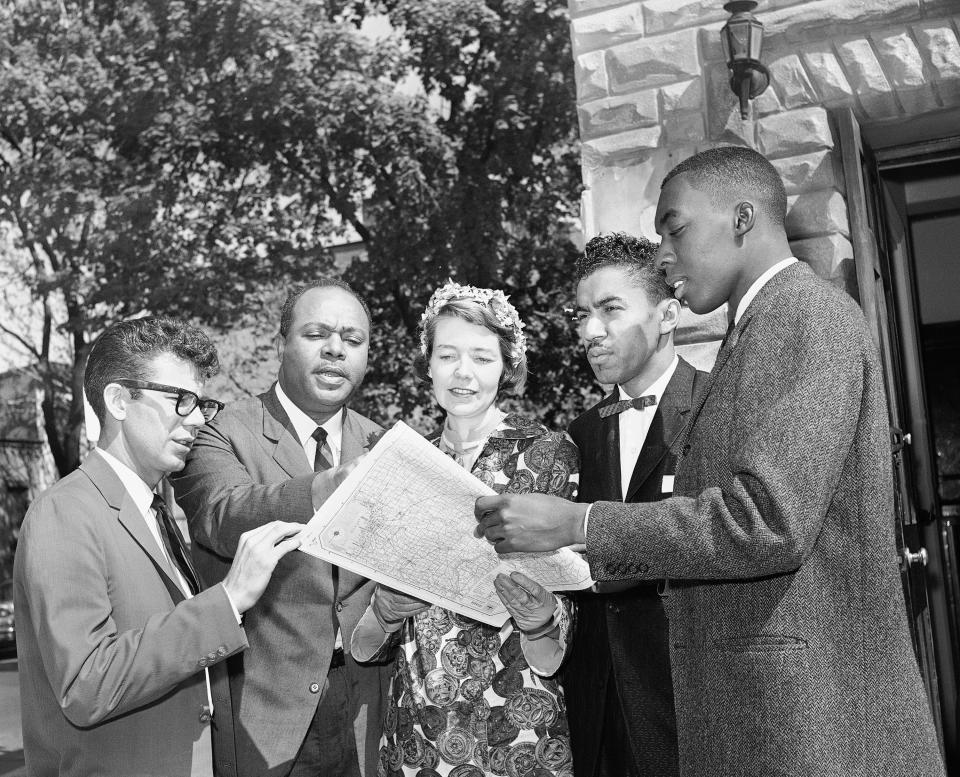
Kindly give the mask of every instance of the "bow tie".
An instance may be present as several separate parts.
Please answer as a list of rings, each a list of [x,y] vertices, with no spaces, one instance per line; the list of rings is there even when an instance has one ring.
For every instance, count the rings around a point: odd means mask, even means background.
[[[628,409],[633,408],[640,410],[657,404],[655,395],[645,395],[631,399],[620,400],[604,407],[599,409],[599,414],[601,418],[606,418],[623,412]]]

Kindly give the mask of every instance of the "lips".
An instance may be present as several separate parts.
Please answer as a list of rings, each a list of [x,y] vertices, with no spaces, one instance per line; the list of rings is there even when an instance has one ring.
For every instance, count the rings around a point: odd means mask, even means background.
[[[469,397],[475,395],[477,392],[474,390],[465,388],[457,387],[449,389],[450,393],[454,394],[455,396],[462,397]]]
[[[672,281],[668,279],[668,283],[672,288],[674,293],[674,297],[679,300],[682,300],[683,293],[685,285],[687,282],[687,278],[682,277],[672,280]]]

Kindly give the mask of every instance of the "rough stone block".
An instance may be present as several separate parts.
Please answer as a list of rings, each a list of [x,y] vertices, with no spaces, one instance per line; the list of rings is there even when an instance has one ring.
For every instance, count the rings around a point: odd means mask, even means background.
[[[662,104],[662,109],[665,114],[676,111],[691,110],[700,110],[703,106],[702,80],[698,78],[666,86],[660,89]]]
[[[612,161],[624,160],[641,154],[645,151],[657,148],[661,139],[663,129],[659,126],[653,126],[594,139],[583,143],[583,151],[585,158],[589,155],[591,161],[600,164],[606,164]]]
[[[574,54],[613,46],[642,36],[644,32],[643,27],[642,8],[639,2],[627,5],[613,8],[573,19],[571,23],[571,32]]]
[[[921,0],[817,0],[813,2],[800,2],[781,9],[763,12],[760,17],[765,27],[764,44],[768,52],[779,50],[788,51],[797,43],[815,42],[840,36],[862,34],[863,30],[890,26],[898,22],[920,20],[922,16]]]
[[[684,27],[701,26],[706,23],[728,18],[727,14],[715,0],[648,0],[644,5],[645,30],[648,35],[676,30]]]
[[[688,344],[678,344],[676,349],[679,355],[681,356],[696,368],[705,371],[711,371],[715,363],[721,340],[718,339],[707,342],[703,342]]]
[[[575,58],[575,79],[577,87],[577,96],[578,102],[583,102],[607,95],[607,75],[605,63],[605,56],[603,51],[596,51],[581,55]]]
[[[738,99],[729,88],[728,70],[725,64],[718,63],[707,66],[708,133],[710,140],[719,143],[753,146],[754,136],[753,124],[750,120],[744,121],[740,115]]]
[[[773,164],[783,180],[787,194],[791,195],[821,189],[842,189],[842,174],[840,166],[833,153],[829,149],[775,160]]]
[[[696,144],[705,141],[704,119],[700,112],[681,112],[664,115],[663,126],[668,145]]]
[[[606,98],[580,105],[578,109],[582,139],[588,139],[603,135],[635,129],[656,124],[659,120],[658,100],[656,90],[649,90],[627,97]]]
[[[823,43],[806,49],[801,52],[808,73],[824,104],[829,105],[849,103],[854,98],[854,93],[838,60],[829,43]]]
[[[568,0],[568,8],[571,18],[602,9],[618,5],[624,5],[626,0]]]
[[[932,85],[929,81],[920,52],[914,40],[907,31],[894,34],[874,34],[873,39],[879,61],[888,79],[895,89],[902,106],[908,114],[924,113],[938,108],[939,104]]]
[[[799,57],[795,55],[788,55],[769,61],[768,66],[771,77],[771,85],[777,92],[784,106],[788,109],[792,109],[812,104],[818,100],[816,94]]]
[[[834,233],[849,234],[849,227],[846,202],[841,194],[835,190],[819,190],[788,197],[786,228],[788,235],[791,239],[797,239]]]
[[[728,325],[727,305],[725,304],[716,310],[710,313],[702,315],[695,314],[688,308],[684,307],[681,312],[678,326],[676,330],[675,339],[676,344],[686,344],[723,339]]]
[[[615,94],[629,93],[693,78],[700,75],[700,66],[696,43],[696,30],[690,29],[674,34],[642,39],[608,49],[607,65],[611,92]]]
[[[820,277],[831,281],[840,280],[846,281],[846,276],[852,268],[853,247],[847,238],[839,234],[831,234],[812,238],[793,240],[789,243],[795,256],[809,264]],[[855,284],[855,270],[853,276]]]
[[[753,107],[756,116],[760,117],[783,111],[784,107],[778,96],[775,88],[768,87],[765,91],[756,97],[752,102]]]
[[[834,144],[826,110],[819,107],[812,107],[772,115],[764,118],[757,122],[757,131],[758,151],[771,158],[794,156],[826,148],[833,148]]]
[[[945,21],[938,21],[914,25],[913,29],[921,53],[931,69],[936,80],[960,79],[960,42],[955,31],[951,25]]]
[[[859,98],[862,106],[867,115],[872,118],[890,117],[899,115],[899,110],[892,92],[891,86],[868,40],[863,37],[836,44],[837,53],[846,69],[851,86]]]

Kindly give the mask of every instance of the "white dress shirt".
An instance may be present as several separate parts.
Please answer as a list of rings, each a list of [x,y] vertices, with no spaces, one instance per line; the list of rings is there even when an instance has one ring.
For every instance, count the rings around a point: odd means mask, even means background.
[[[621,498],[625,500],[633,472],[666,387],[672,378],[678,365],[679,358],[675,356],[665,372],[638,396],[653,395],[657,404],[640,409],[629,408],[618,415],[619,429],[619,442]],[[634,399],[622,387],[618,385],[618,399],[623,400]]]
[[[288,397],[277,381],[275,388],[277,398],[293,425],[297,438],[304,450],[306,458],[311,469],[313,469],[316,451],[316,439],[312,436],[318,424],[313,420]],[[343,412],[337,412],[329,419],[320,425],[327,433],[326,442],[332,454],[330,462],[331,466],[336,466],[340,464],[341,457],[343,426]]]
[[[797,257],[789,257],[781,261],[771,267],[755,280],[741,299],[738,305],[734,318],[736,324],[740,319],[750,303],[761,289],[768,282],[778,273],[790,265],[798,261]]]

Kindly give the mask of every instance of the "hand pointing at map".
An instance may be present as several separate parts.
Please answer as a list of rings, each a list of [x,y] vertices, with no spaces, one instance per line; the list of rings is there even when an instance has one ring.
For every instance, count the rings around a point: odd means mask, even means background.
[[[544,494],[506,494],[482,496],[476,500],[474,512],[479,524],[475,531],[477,537],[484,537],[493,544],[497,553],[507,553],[520,551],[550,551],[585,542],[584,531],[584,521],[587,505]]]

